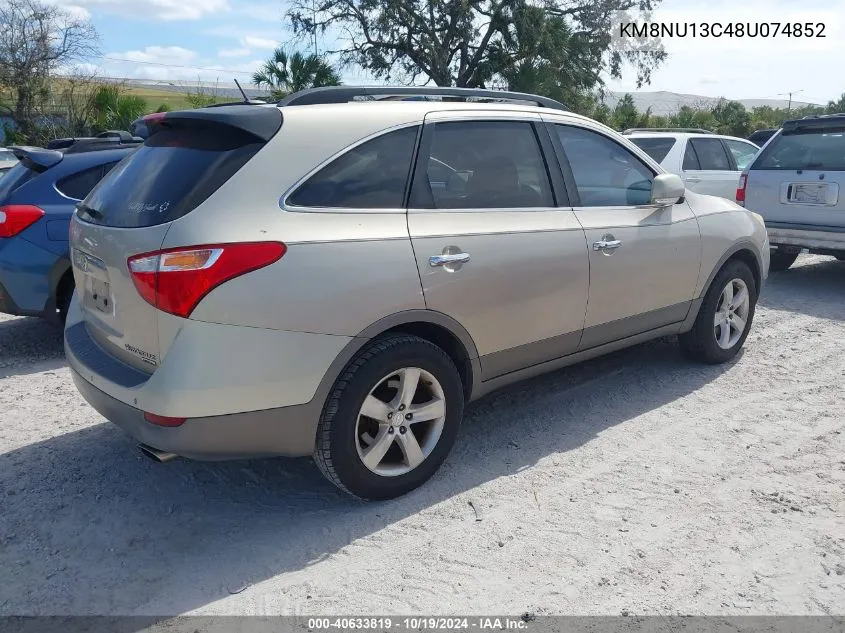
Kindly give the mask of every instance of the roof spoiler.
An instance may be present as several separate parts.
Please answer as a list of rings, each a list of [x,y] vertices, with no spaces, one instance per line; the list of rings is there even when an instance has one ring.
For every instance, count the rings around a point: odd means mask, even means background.
[[[149,136],[154,133],[154,128],[162,129],[174,124],[195,124],[215,124],[224,125],[247,132],[263,142],[267,142],[278,132],[282,124],[282,113],[276,106],[258,106],[246,108],[241,104],[236,105],[224,105],[212,108],[203,108],[148,114],[139,121],[149,128]]]
[[[25,166],[38,172],[43,172],[61,162],[63,158],[63,154],[57,150],[47,149],[29,146],[14,146],[9,148],[13,153]]]
[[[830,115],[817,115],[805,117],[800,119],[785,121],[782,126],[782,134],[791,134],[814,130],[830,130],[845,131],[845,114],[832,114]]]

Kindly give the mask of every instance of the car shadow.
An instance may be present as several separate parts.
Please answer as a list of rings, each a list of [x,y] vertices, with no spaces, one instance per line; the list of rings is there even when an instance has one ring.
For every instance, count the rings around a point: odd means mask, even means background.
[[[102,614],[169,615],[194,610],[278,574],[298,570],[336,553],[349,544],[441,502],[464,495],[471,500],[474,487],[497,478],[508,477],[550,455],[576,449],[603,431],[693,392],[729,368],[693,364],[683,359],[671,341],[659,340],[509,387],[470,405],[455,447],[439,473],[420,489],[391,502],[367,503],[348,497],[323,480],[310,459],[206,463],[180,460],[158,465],[141,456],[131,439],[110,424],[99,424],[0,455],[0,565],[15,582],[5,584],[0,614]]]
[[[65,365],[63,346],[63,332],[60,326],[41,318],[13,318],[0,321],[0,379],[18,375],[26,375],[56,369]]]
[[[767,281],[760,299],[760,305],[771,309],[795,312],[818,318],[845,320],[845,262],[830,258],[801,255],[795,264],[786,271],[771,273]]]

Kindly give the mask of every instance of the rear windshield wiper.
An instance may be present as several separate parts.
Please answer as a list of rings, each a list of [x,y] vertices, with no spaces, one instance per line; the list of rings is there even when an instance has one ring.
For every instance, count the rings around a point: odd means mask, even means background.
[[[82,203],[76,204],[77,211],[84,213],[89,216],[97,220],[104,220],[104,214],[100,211]]]

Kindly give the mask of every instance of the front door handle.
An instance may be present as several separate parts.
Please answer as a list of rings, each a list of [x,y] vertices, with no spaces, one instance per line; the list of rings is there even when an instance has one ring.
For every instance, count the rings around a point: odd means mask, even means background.
[[[622,243],[621,240],[612,239],[610,240],[603,239],[593,243],[593,251],[605,251],[614,250],[620,247]]]
[[[458,264],[463,264],[470,261],[470,254],[462,252],[458,253],[451,253],[432,256],[429,259],[429,263],[431,267],[437,267]]]
[[[697,183],[701,182],[701,178],[695,177],[689,177],[685,178],[685,181],[689,183]]]

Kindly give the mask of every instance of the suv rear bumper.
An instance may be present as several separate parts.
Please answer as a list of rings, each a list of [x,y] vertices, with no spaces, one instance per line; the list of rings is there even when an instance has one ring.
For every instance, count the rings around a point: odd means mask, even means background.
[[[312,403],[268,410],[209,417],[189,419],[177,427],[162,427],[146,421],[142,411],[116,399],[97,388],[71,368],[72,377],[77,388],[88,403],[103,416],[126,432],[139,442],[159,450],[198,460],[219,460],[276,456],[307,456],[313,452],[320,409]]]
[[[783,223],[766,223],[767,229],[771,246],[791,246],[803,248],[833,251],[845,251],[845,227],[815,227],[803,225],[791,225]]]

